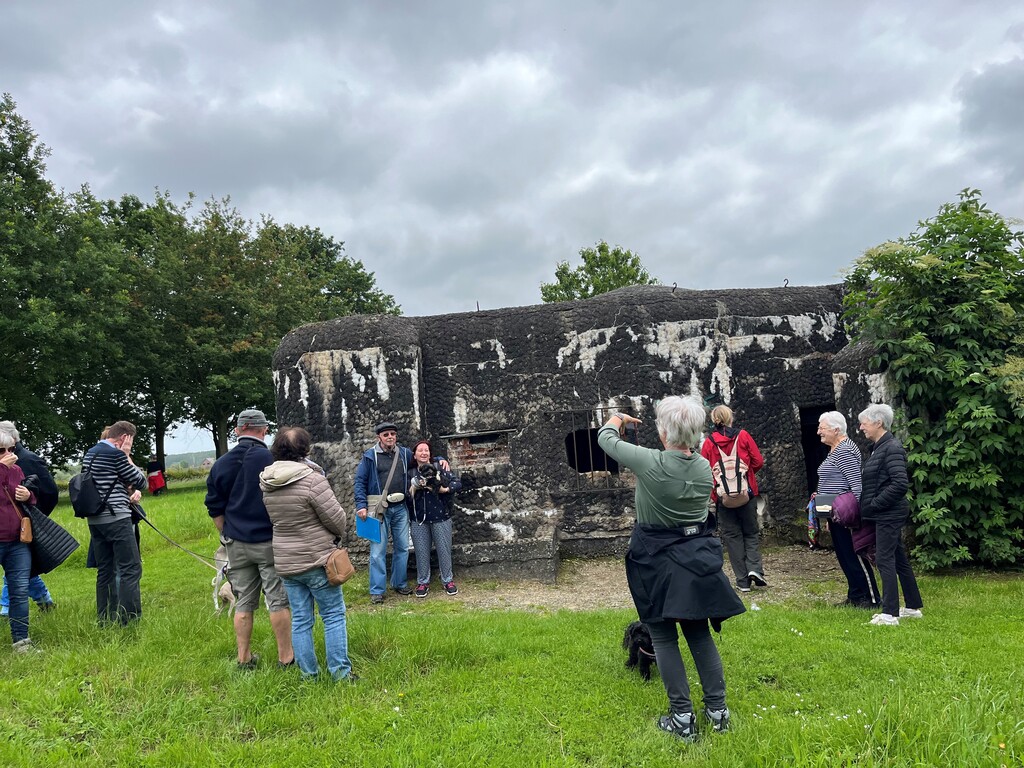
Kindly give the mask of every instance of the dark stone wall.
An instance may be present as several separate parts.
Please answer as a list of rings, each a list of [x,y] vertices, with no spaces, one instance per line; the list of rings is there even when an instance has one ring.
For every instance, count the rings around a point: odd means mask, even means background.
[[[748,290],[690,291],[654,286],[625,288],[585,301],[416,318],[357,316],[301,327],[283,339],[274,360],[279,423],[305,425],[316,439],[315,459],[324,463],[344,507],[351,510],[353,473],[360,454],[374,443],[373,424],[386,418],[397,422],[404,445],[424,435],[446,454],[450,438],[457,453],[474,457],[461,470],[465,486],[456,503],[455,540],[469,552],[471,544],[494,546],[513,558],[516,544],[554,540],[563,554],[591,554],[622,550],[634,517],[630,473],[578,473],[567,462],[566,435],[601,425],[610,410],[628,410],[644,420],[636,438],[642,445],[657,446],[652,406],[670,394],[694,394],[708,402],[729,404],[765,453],[766,467],[759,475],[766,525],[784,528],[799,518],[809,491],[800,420],[801,409],[829,406],[837,399],[832,360],[848,343],[841,321],[841,285]]]

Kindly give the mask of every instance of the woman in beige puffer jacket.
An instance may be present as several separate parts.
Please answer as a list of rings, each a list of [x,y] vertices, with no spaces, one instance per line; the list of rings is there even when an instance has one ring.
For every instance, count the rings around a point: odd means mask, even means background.
[[[270,449],[276,461],[261,473],[260,482],[267,511],[274,527],[273,544],[276,572],[281,577],[287,592],[292,613],[292,639],[296,660],[304,678],[312,678],[319,674],[312,632],[315,619],[314,602],[324,623],[328,673],[336,680],[355,680],[347,650],[346,609],[341,585],[329,585],[324,566],[337,541],[345,535],[346,516],[323,473],[307,458],[312,440],[308,432],[301,428],[285,428],[278,432]]]

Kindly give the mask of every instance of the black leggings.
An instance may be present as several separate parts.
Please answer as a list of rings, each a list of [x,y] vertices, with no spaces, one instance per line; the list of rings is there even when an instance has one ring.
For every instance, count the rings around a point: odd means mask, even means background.
[[[725,709],[725,684],[722,662],[706,620],[693,621],[671,621],[647,622],[654,646],[658,667],[669,701],[671,713],[689,713],[694,711],[686,671],[679,648],[677,627],[678,623],[689,647],[702,687],[705,708],[712,710]]]

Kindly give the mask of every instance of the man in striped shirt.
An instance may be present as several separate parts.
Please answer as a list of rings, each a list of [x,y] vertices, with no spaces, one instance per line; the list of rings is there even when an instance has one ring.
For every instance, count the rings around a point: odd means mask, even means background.
[[[137,427],[126,421],[118,421],[107,429],[106,436],[86,453],[83,466],[91,475],[101,498],[107,497],[105,509],[98,515],[88,518],[93,551],[97,566],[97,614],[101,624],[117,623],[126,624],[141,618],[140,582],[142,573],[141,558],[135,535],[130,504],[139,501],[147,480],[145,472],[129,459]]]

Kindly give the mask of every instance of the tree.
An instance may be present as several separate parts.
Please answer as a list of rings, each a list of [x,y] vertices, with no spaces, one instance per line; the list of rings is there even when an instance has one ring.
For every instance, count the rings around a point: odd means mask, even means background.
[[[916,553],[926,568],[962,563],[1005,565],[1020,560],[1024,525],[1024,454],[1019,450],[1024,436],[1021,368],[1024,307],[1024,233],[1012,230],[1007,221],[983,204],[978,190],[964,189],[957,202],[943,205],[935,217],[922,222],[910,236],[869,249],[855,264],[847,280],[845,316],[853,335],[870,341],[877,351],[873,363],[886,369],[901,402],[912,487],[911,513],[916,526]]]
[[[555,282],[541,284],[541,298],[546,303],[589,298],[622,287],[637,285],[658,285],[658,281],[649,274],[638,257],[629,250],[624,250],[617,246],[611,249],[603,239],[592,248],[584,248],[579,251],[583,264],[573,270],[567,261],[556,265]]]

